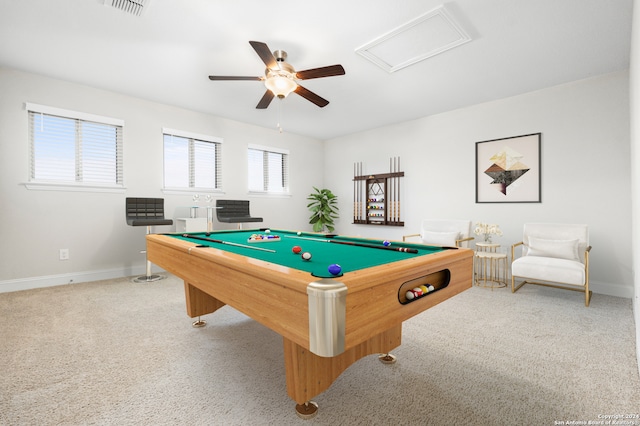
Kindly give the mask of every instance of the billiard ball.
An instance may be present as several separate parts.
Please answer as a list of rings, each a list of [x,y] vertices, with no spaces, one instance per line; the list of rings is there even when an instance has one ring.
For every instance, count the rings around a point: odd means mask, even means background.
[[[301,251],[302,250],[300,246],[294,246],[292,249],[293,253],[295,254],[299,254]]]
[[[298,236],[302,235],[302,234],[299,230],[297,233]]]
[[[337,264],[331,264],[328,268],[329,273],[330,273],[333,275],[337,275],[341,273],[341,266]]]
[[[383,245],[387,247],[391,245],[391,242],[387,240],[386,239],[383,243]]]
[[[310,260],[312,256],[311,253],[307,252],[303,252],[301,256],[303,260],[307,260],[306,261]]]
[[[435,290],[434,286],[433,285],[429,285],[428,288],[429,291],[431,292]]]
[[[266,229],[264,232],[268,234],[269,232],[270,234],[270,229]]]
[[[405,297],[408,300],[413,300],[415,297],[414,292],[410,290],[406,292]]]
[[[429,291],[427,287],[428,286],[422,285],[420,287],[421,291],[422,289],[423,294],[427,294]]]
[[[412,290],[417,298],[423,295],[423,291],[418,287],[417,287],[413,289]]]

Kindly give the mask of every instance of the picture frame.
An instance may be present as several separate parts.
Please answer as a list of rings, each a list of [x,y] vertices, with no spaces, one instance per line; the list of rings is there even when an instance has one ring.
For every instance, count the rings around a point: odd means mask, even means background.
[[[476,142],[475,150],[476,156],[476,203],[541,203],[541,132],[519,136]]]

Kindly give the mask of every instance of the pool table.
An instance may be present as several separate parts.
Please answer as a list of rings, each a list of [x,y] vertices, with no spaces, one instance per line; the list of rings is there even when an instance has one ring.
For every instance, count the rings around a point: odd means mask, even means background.
[[[469,248],[439,247],[416,244],[262,228],[186,234],[152,234],[147,236],[147,256],[150,261],[184,280],[187,314],[192,318],[211,313],[227,304],[283,336],[287,392],[296,403],[296,411],[303,419],[315,415],[318,406],[311,399],[327,389],[343,371],[359,359],[370,354],[380,354],[383,362],[393,362],[394,358],[389,352],[401,344],[402,322],[471,287],[473,270],[473,253]],[[342,270],[337,274],[329,272],[329,265],[339,264]],[[312,254],[309,260],[302,259],[303,252]],[[426,289],[421,296],[412,289]],[[301,252],[293,253],[297,245]]]

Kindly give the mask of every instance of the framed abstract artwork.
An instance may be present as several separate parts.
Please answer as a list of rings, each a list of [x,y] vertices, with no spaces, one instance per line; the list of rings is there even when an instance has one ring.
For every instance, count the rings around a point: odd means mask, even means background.
[[[541,203],[541,133],[531,134],[487,141],[476,142],[476,203]]]

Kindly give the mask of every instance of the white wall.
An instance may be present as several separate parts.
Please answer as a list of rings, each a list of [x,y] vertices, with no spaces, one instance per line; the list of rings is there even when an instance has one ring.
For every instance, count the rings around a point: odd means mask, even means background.
[[[523,222],[547,222],[585,223],[590,226],[590,241],[593,248],[590,258],[592,288],[595,292],[630,297],[632,292],[630,172],[628,72],[620,72],[531,93],[334,139],[326,142],[325,155],[325,185],[339,195],[341,215],[336,230],[341,233],[386,238],[400,239],[403,234],[418,232],[421,220],[429,218],[465,219],[499,224],[505,233],[498,241],[506,246],[521,240]],[[527,134],[542,132],[542,204],[475,204],[475,142]],[[405,174],[401,188],[403,228],[352,224],[353,185],[353,162],[364,162],[364,175],[389,172],[389,157],[400,157],[401,169]]]
[[[323,145],[320,141],[274,130],[261,128],[204,114],[13,70],[0,68],[0,242],[0,291],[138,274],[144,271],[144,256],[138,252],[144,248],[144,227],[128,227],[125,222],[125,197],[164,197],[167,217],[188,217],[188,207],[192,204],[192,194],[176,195],[162,193],[163,155],[161,128],[165,127],[223,138],[223,176],[224,198],[250,199],[252,215],[265,217],[264,226],[312,230],[307,219],[306,198],[314,186],[323,186]],[[69,192],[28,190],[23,184],[28,179],[28,127],[24,102],[29,102],[116,118],[124,119],[124,166],[126,191],[119,193]],[[289,149],[291,161],[291,197],[252,197],[247,194],[246,150],[249,143]],[[60,248],[69,248],[70,260],[59,261]],[[170,227],[158,227],[157,232],[172,231]],[[220,224],[215,223],[216,228],[228,228]]]
[[[631,144],[631,190],[633,226],[631,236],[633,243],[633,268],[634,294],[633,301],[636,329],[636,342],[639,370],[640,368],[640,93],[640,55],[638,51],[640,47],[640,0],[634,0],[632,35],[631,49],[630,78]]]
[[[340,233],[398,239],[405,233],[416,232],[423,218],[463,218],[500,224],[506,235],[499,240],[505,246],[519,240],[523,223],[531,221],[577,222],[590,224],[593,249],[591,257],[592,288],[595,292],[631,297],[633,286],[631,248],[630,155],[628,73],[621,72],[552,88],[322,142],[134,98],[12,70],[0,69],[0,236],[0,290],[40,279],[44,284],[69,282],[73,274],[81,274],[75,281],[102,275],[131,275],[143,271],[143,229],[128,227],[124,221],[124,197],[129,196],[165,197],[169,217],[186,217],[191,195],[162,194],[162,126],[223,137],[225,198],[251,198],[253,214],[265,216],[265,226],[307,229],[306,196],[313,185],[330,188],[339,196],[341,213],[337,229]],[[28,130],[24,101],[125,119],[125,194],[73,192],[32,191],[23,187],[28,175]],[[542,132],[542,204],[475,204],[475,142],[537,132]],[[353,163],[364,162],[364,173],[383,173],[389,171],[389,157],[400,156],[402,169],[406,174],[401,187],[404,228],[352,225]],[[292,158],[292,198],[249,197],[246,192],[245,150],[249,142],[288,148]],[[58,261],[58,249],[69,248],[71,257],[69,261]]]

